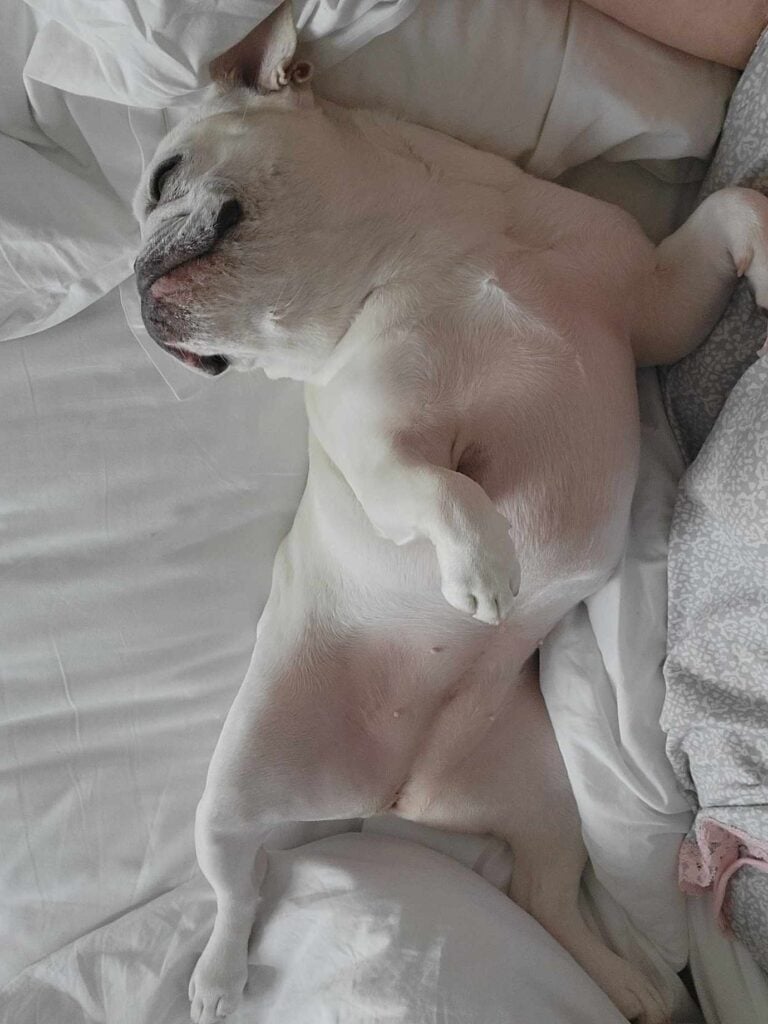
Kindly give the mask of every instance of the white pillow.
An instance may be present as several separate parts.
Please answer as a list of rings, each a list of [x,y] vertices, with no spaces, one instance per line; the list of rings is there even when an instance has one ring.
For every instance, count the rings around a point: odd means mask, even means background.
[[[624,1018],[574,960],[532,919],[494,887],[452,860],[408,841],[351,834],[334,836],[291,850],[272,854],[251,952],[248,988],[242,1006],[228,1018],[229,1024],[434,1024],[438,1021],[475,1024],[625,1024]],[[0,1023],[9,1024],[31,1019],[81,1024],[103,1019],[113,1024],[177,1024],[188,1017],[186,990],[190,971],[210,932],[213,906],[210,891],[188,885],[168,893],[38,962],[15,979],[2,993]]]
[[[455,861],[415,844],[397,839],[346,833],[272,856],[263,909],[263,928],[255,937],[254,960],[266,966],[256,969],[254,981],[272,974],[271,992],[253,1001],[243,1020],[257,1019],[264,1024],[364,1024],[387,1021],[417,1022],[446,1021],[515,1024],[618,1024],[624,1020],[607,997],[547,932],[502,893]],[[283,971],[271,972],[268,966],[281,964]]]

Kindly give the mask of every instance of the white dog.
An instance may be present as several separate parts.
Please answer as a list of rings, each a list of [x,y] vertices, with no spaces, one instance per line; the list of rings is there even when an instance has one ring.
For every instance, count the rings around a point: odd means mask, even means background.
[[[209,1024],[233,1010],[247,979],[247,946],[265,870],[264,838],[279,822],[368,816],[385,811],[447,829],[498,834],[510,843],[516,860],[510,895],[560,941],[628,1017],[656,1024],[668,1014],[653,986],[594,935],[580,915],[576,897],[585,860],[577,811],[538,686],[534,652],[565,612],[604,583],[622,553],[639,453],[634,365],[672,362],[691,350],[715,323],[738,273],[747,273],[762,305],[768,296],[768,202],[752,191],[731,189],[710,197],[678,232],[654,249],[631,218],[615,207],[534,179],[507,162],[411,124],[313,101],[306,64],[295,60],[295,34],[286,5],[214,68],[220,76],[238,79],[163,142],[136,200],[146,242],[136,266],[145,322],[157,341],[191,365],[214,374],[229,365],[304,380],[310,426],[310,476],[291,531],[281,544],[249,671],[221,732],[196,820],[197,857],[218,898],[215,927],[190,981],[193,1021]]]

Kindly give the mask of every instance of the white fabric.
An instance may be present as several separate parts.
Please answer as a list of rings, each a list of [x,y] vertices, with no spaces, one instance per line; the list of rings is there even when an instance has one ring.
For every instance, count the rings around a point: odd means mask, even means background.
[[[691,970],[707,1024],[765,1024],[768,1005],[768,976],[758,967],[750,954],[739,941],[725,936],[718,925],[711,895],[701,897],[689,897],[688,912],[690,931],[690,958]]]
[[[161,108],[176,103],[198,102],[202,87],[211,82],[207,69],[210,60],[236,43],[278,6],[279,0],[196,0],[195,4],[177,0],[25,0],[39,15],[41,27],[25,71],[30,78],[77,95],[85,95],[137,107]],[[380,33],[388,31],[411,12],[419,0],[294,0],[293,8],[302,40],[312,45],[313,59],[324,67],[339,61]]]
[[[486,882],[449,859],[417,845],[389,838],[344,835],[322,840],[293,851],[271,855],[245,999],[228,1021],[235,1024],[372,1024],[383,1022],[489,1024],[622,1024],[624,1019],[595,984],[539,925]],[[0,993],[0,1023],[9,1024],[37,1021],[84,1024],[99,1020],[115,1024],[175,1024],[188,1018],[188,970],[205,943],[212,923],[212,897],[203,885],[190,883],[90,934],[29,969]]]
[[[292,518],[306,472],[306,431],[300,385],[269,382],[261,376],[226,374],[185,402],[176,401],[127,329],[116,291],[53,330],[0,346],[2,396],[0,598],[0,976],[4,980],[39,957],[190,876],[195,867],[191,825],[218,730],[248,664],[256,622],[269,589],[273,555]]]
[[[602,590],[572,612],[549,637],[542,652],[541,686],[576,795],[592,866],[586,880],[587,895],[597,923],[615,947],[645,965],[670,999],[678,1000],[674,1020],[694,1019],[693,1010],[664,967],[679,970],[689,961],[706,1024],[764,1024],[768,1002],[768,979],[740,943],[721,934],[709,899],[684,898],[677,888],[677,857],[680,841],[693,817],[665,755],[665,737],[658,723],[665,692],[662,665],[666,650],[666,569],[668,529],[683,463],[664,412],[655,371],[645,370],[638,374],[642,431],[641,465],[626,554],[615,574]]]

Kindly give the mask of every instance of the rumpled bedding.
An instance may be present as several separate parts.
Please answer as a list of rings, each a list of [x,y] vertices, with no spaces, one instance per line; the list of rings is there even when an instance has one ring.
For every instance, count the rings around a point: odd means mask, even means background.
[[[766,322],[745,281],[740,282],[727,310],[707,341],[694,353],[664,375],[665,395],[675,433],[690,465],[681,483],[670,534],[668,656],[665,667],[667,695],[662,718],[669,758],[697,814],[680,853],[680,883],[684,891],[695,894],[711,892],[714,912],[768,972],[768,360],[758,355],[766,340]],[[748,185],[768,191],[768,34],[763,35],[733,97],[719,146],[701,195],[727,185]]]

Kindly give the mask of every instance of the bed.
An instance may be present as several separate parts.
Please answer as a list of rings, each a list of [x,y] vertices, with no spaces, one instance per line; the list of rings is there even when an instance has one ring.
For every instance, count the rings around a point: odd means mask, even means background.
[[[268,0],[179,1],[12,0],[0,9],[0,340],[2,532],[0,587],[0,1023],[176,1024],[189,1018],[185,984],[213,920],[212,896],[195,865],[191,823],[217,733],[247,666],[277,544],[290,525],[306,472],[306,428],[299,385],[234,374],[204,381],[161,353],[143,332],[131,272],[139,236],[129,210],[132,190],[161,136],[201,94],[208,59],[236,41],[275,5]],[[621,203],[658,239],[674,228],[694,204],[737,77],[732,71],[654,44],[577,1],[322,0],[295,4],[302,40],[317,69],[317,93],[340,102],[381,106],[518,161],[526,169]],[[272,836],[268,890],[252,945],[249,990],[231,1022],[338,1022],[619,1024],[616,1010],[559,946],[503,895],[513,867],[505,847],[489,837],[458,837],[384,816],[364,822],[299,823]],[[678,851],[695,818],[659,725],[665,698],[667,542],[686,454],[669,422],[671,385],[649,369],[638,374],[643,434],[641,469],[626,556],[609,583],[563,622],[542,648],[542,687],[577,797],[591,860],[581,896],[593,922],[617,950],[644,967],[664,992],[676,1024],[759,1024],[768,1018],[768,979],[743,943],[719,928],[710,894],[685,896],[678,885]]]

